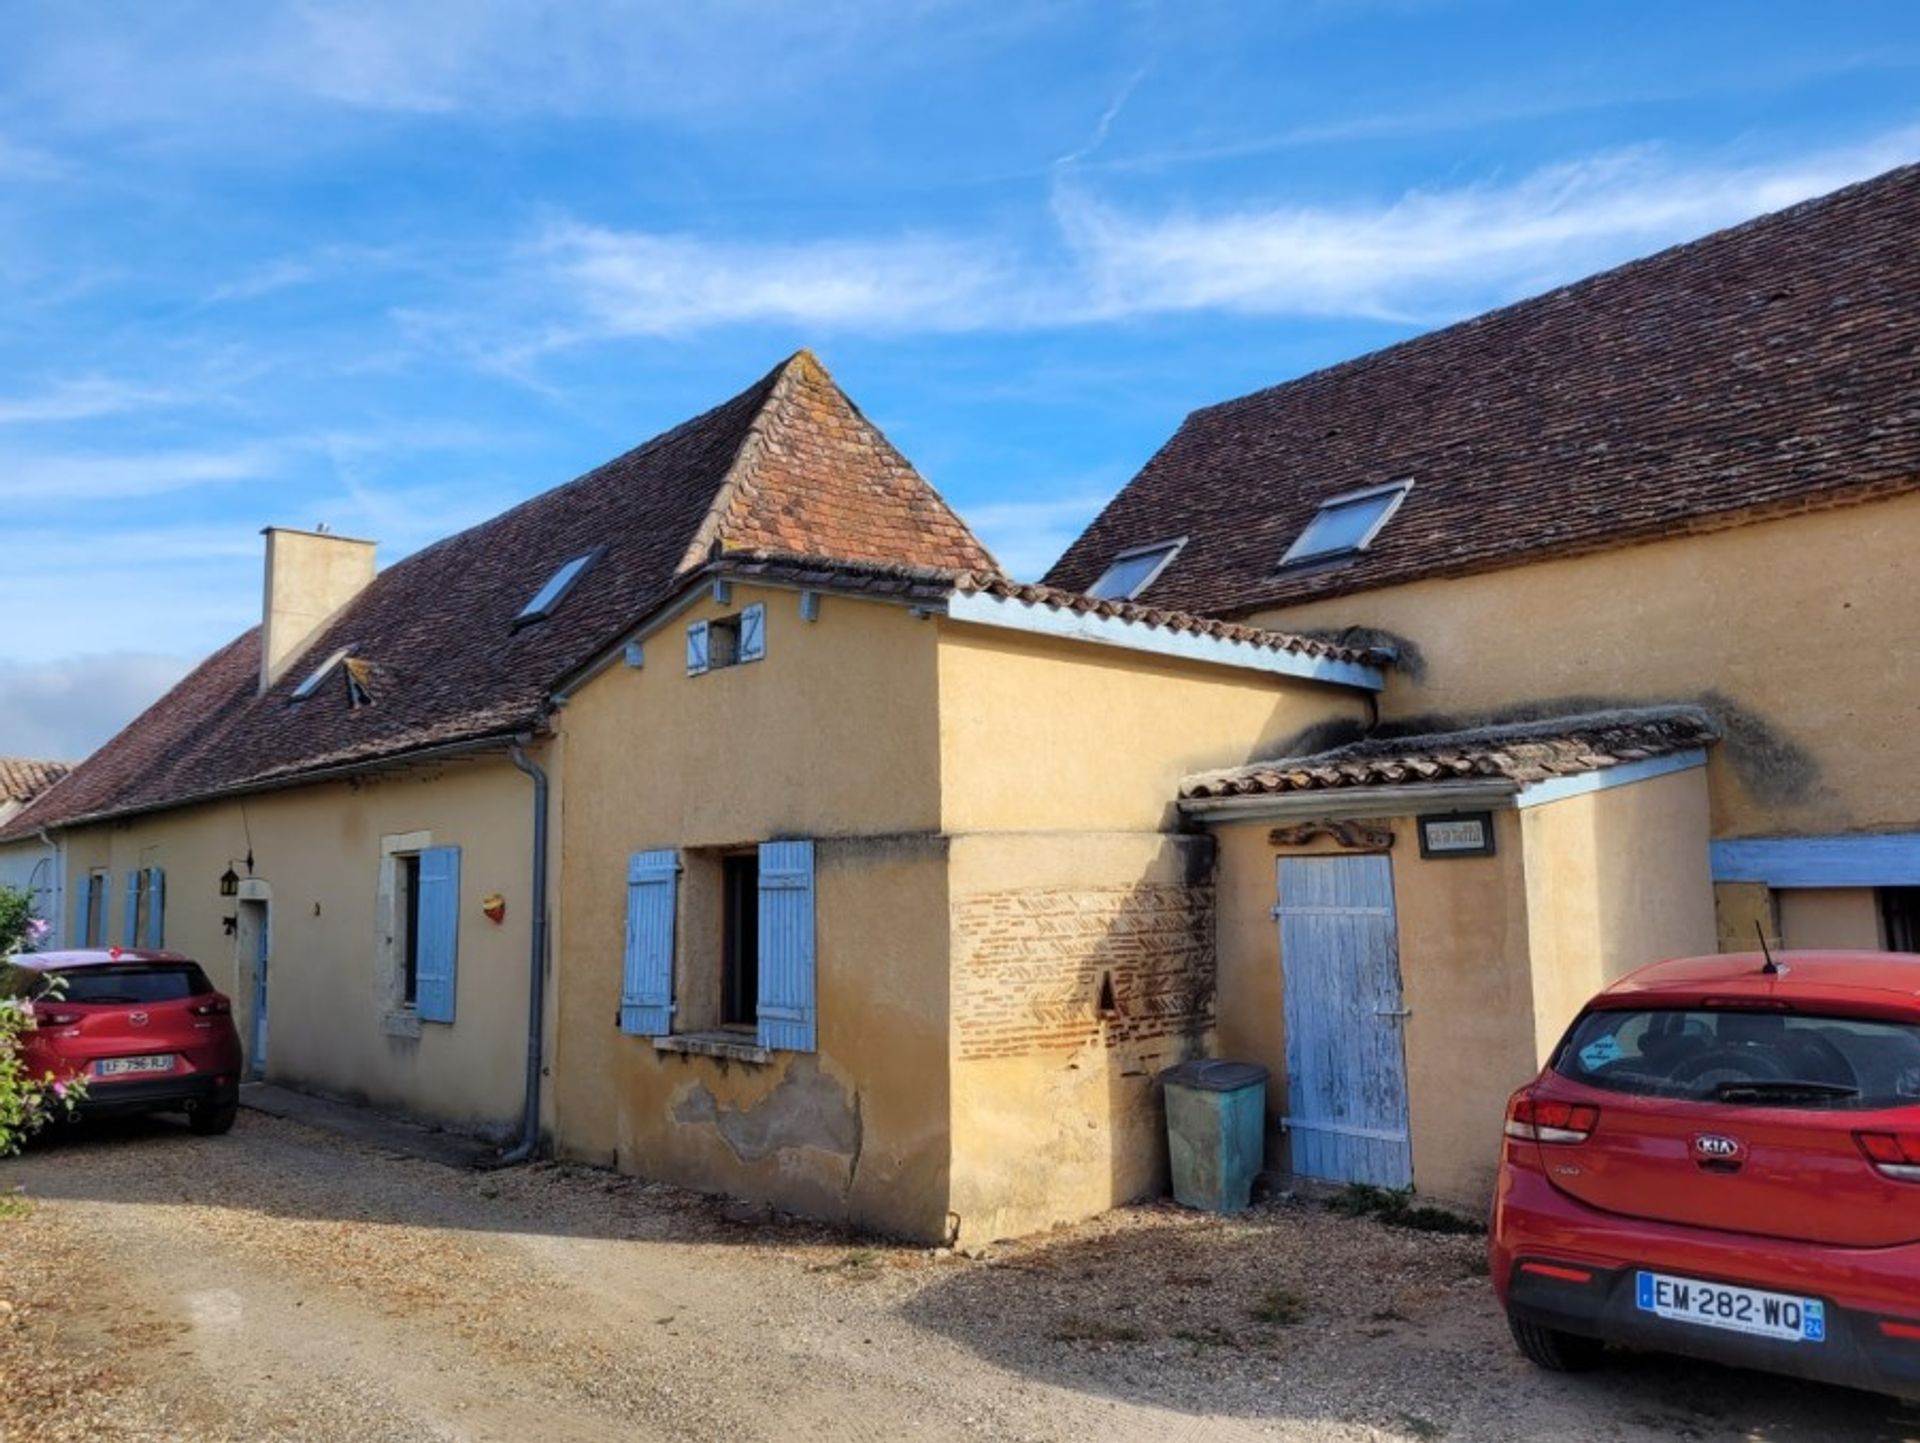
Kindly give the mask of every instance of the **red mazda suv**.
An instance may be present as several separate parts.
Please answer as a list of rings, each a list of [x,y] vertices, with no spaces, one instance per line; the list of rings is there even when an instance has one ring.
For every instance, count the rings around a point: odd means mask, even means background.
[[[80,1117],[184,1110],[194,1133],[217,1134],[230,1130],[236,1117],[242,1059],[229,999],[215,989],[195,961],[171,951],[112,949],[23,954],[0,963],[0,990],[26,1000],[36,1026],[22,1035],[23,1058],[31,1074],[84,1079],[85,1093],[77,1112]]]
[[[1920,956],[1865,952],[1786,952],[1773,955],[1726,955],[1661,962],[1627,976],[1589,1001],[1540,1075],[1510,1100],[1491,1233],[1491,1276],[1521,1353],[1548,1370],[1590,1367],[1606,1341],[1694,1356],[1920,1399]]]

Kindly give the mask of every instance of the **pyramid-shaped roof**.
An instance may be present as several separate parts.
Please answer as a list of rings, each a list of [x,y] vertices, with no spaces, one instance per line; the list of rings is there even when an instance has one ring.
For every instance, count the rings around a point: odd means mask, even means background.
[[[260,630],[252,628],[218,651],[21,815],[1,835],[163,806],[526,730],[539,723],[549,690],[716,554],[774,549],[841,561],[888,563],[956,572],[998,571],[991,556],[947,504],[859,411],[811,353],[802,350],[738,396],[562,486],[426,548],[385,570],[308,644],[272,687],[258,691]],[[546,619],[516,628],[515,619],[536,591],[568,561],[591,553],[594,558]],[[291,695],[316,663],[343,651],[374,704],[352,706],[344,676],[296,704]]]

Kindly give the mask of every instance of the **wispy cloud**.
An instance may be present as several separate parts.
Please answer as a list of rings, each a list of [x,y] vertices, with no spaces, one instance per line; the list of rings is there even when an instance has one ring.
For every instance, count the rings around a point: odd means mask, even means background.
[[[1040,501],[994,502],[962,508],[964,518],[1010,574],[1022,579],[1035,579],[1044,573],[1095,516],[1111,495],[1113,481],[1102,477],[1103,485]]]
[[[33,394],[0,398],[0,426],[32,423],[55,423],[96,418],[175,404],[181,394],[173,390],[95,375],[64,381]]]
[[[263,480],[276,474],[285,462],[284,452],[265,444],[216,449],[124,454],[0,454],[0,501],[78,503],[157,496],[211,485]]]
[[[180,679],[193,664],[185,657],[147,653],[91,655],[28,666],[0,666],[0,732],[10,753],[74,761],[85,757]]]

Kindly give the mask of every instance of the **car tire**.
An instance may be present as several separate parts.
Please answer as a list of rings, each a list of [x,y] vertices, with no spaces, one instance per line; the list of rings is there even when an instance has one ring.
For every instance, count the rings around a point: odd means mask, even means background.
[[[1511,1334],[1520,1352],[1537,1367],[1550,1372],[1570,1373],[1589,1371],[1600,1364],[1604,1345],[1598,1340],[1550,1328],[1510,1315],[1508,1320]]]
[[[205,1105],[188,1112],[189,1127],[196,1135],[211,1136],[223,1134],[231,1130],[236,1120],[238,1109],[237,1101]]]

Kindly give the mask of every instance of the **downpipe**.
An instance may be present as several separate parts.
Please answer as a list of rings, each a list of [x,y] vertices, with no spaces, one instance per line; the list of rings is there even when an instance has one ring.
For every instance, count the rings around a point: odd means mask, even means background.
[[[531,779],[533,786],[532,892],[528,974],[528,1033],[524,1109],[519,1141],[509,1150],[492,1159],[488,1166],[503,1167],[529,1161],[536,1155],[539,1145],[541,1075],[543,1068],[545,973],[548,904],[548,812],[549,784],[547,774],[523,749],[523,738],[514,739],[509,753],[513,765]]]

